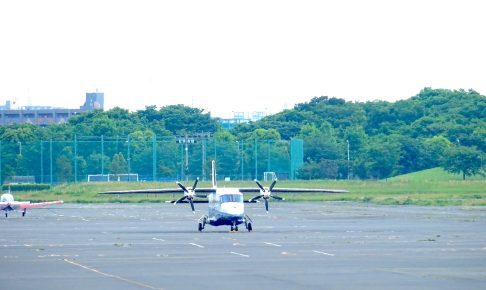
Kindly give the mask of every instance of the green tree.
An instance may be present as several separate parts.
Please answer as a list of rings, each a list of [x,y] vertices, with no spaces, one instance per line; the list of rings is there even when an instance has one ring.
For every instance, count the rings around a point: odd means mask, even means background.
[[[424,154],[426,158],[430,168],[434,167],[439,166],[443,163],[444,156],[446,151],[453,145],[448,139],[443,136],[439,135],[440,136],[435,136],[424,140],[425,151]]]
[[[481,169],[481,152],[474,148],[470,147],[460,146],[449,148],[446,152],[442,167],[447,171],[453,173],[462,174],[463,180],[465,180],[467,176],[471,176],[480,173]]]
[[[380,179],[387,178],[393,175],[394,171],[398,169],[397,168],[398,162],[400,158],[400,145],[398,141],[394,139],[387,136],[379,136],[372,139],[369,144],[367,150],[367,157],[365,165],[369,176]]]
[[[123,174],[128,172],[127,168],[128,168],[127,162],[121,152],[115,154],[114,155],[109,165],[109,172],[112,174]]]
[[[73,176],[73,170],[72,163],[69,157],[65,155],[61,155],[56,160],[56,169],[58,180],[58,182],[66,182],[70,181],[72,176]]]

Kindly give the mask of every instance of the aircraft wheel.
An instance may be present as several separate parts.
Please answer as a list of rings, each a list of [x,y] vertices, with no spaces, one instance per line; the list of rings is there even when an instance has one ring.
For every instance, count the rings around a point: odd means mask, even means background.
[[[235,231],[234,230],[234,227],[232,225],[231,227],[231,232]]]
[[[23,212],[22,213],[22,217],[24,217],[26,213],[25,211]]]
[[[238,231],[238,226],[235,226],[235,231]]]
[[[7,219],[8,217],[8,213],[6,211],[5,216]]]
[[[204,227],[202,223],[198,223],[198,231],[202,232],[200,231],[202,231]]]
[[[248,222],[247,227],[248,232],[251,232],[252,230],[252,225],[253,224],[249,223]]]

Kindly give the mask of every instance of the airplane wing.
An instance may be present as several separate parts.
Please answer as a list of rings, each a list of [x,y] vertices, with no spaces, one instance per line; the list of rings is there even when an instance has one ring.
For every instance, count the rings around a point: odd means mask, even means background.
[[[100,192],[99,194],[113,195],[132,194],[157,194],[155,195],[162,194],[182,194],[186,191],[180,188],[172,188],[170,189],[152,189],[130,190],[112,191]],[[194,191],[198,197],[206,197],[208,193],[215,192],[215,188],[196,188]]]
[[[207,199],[203,200],[195,199],[192,201],[194,204],[199,203],[209,203],[209,201]],[[166,203],[190,203],[190,201],[185,200],[181,201],[171,200],[170,201],[166,201]]]
[[[167,189],[151,189],[133,190],[111,191],[101,192],[100,194],[116,195],[127,194],[185,194],[180,198],[171,202],[175,204],[182,203],[189,203],[194,214],[195,211],[193,203],[206,202],[208,201],[201,201],[193,199],[195,198],[207,198],[207,194],[211,192],[215,192],[217,190],[214,188],[196,188],[198,182],[197,178],[192,188],[187,188],[177,181],[179,188]]]
[[[308,188],[276,188],[272,190],[272,191],[276,193],[345,193],[350,192],[346,190],[334,189],[324,189],[318,188],[314,189]]]
[[[61,204],[64,202],[61,200],[57,201],[45,202],[36,203],[24,202],[20,202],[19,207],[20,209],[24,209],[35,208],[40,207],[47,206],[55,204]]]
[[[334,189],[312,188],[275,188],[270,191],[273,193],[345,193],[350,192],[346,190]],[[256,193],[260,192],[260,188],[241,188],[238,190],[242,193]]]
[[[268,189],[264,187],[259,181],[255,180],[256,184],[257,184],[258,188],[241,188],[238,190],[242,193],[257,193],[257,195],[249,199],[248,202],[255,202],[260,199],[263,199],[265,203],[265,207],[268,213],[269,204],[268,206],[268,201],[270,198],[278,200],[285,200],[284,198],[277,195],[273,195],[273,193],[345,193],[350,191],[345,190],[335,189],[313,188],[275,188],[276,182],[278,181],[274,180]]]

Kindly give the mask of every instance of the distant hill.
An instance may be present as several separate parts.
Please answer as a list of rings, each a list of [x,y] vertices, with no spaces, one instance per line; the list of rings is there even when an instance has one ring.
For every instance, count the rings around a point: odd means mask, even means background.
[[[282,139],[300,138],[304,140],[304,165],[298,176],[303,179],[346,179],[348,175],[364,179],[382,179],[441,166],[451,172],[463,173],[465,177],[473,176],[481,170],[481,163],[486,160],[486,97],[473,90],[455,90],[424,88],[417,95],[405,100],[394,102],[381,101],[363,102],[350,102],[343,99],[324,96],[316,97],[305,103],[298,104],[292,109],[264,118],[258,122],[236,126],[232,132],[238,139],[260,129],[277,131]]]

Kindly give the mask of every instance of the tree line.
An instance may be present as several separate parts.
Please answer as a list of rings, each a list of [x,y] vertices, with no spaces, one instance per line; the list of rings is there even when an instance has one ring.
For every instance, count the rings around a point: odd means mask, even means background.
[[[98,138],[103,135],[106,139],[125,138],[148,142],[155,137],[160,140],[188,134],[209,133],[216,142],[253,144],[255,140],[269,140],[276,143],[297,138],[304,139],[304,163],[296,174],[303,179],[319,179],[323,178],[338,179],[356,178],[365,179],[380,179],[439,166],[451,172],[460,173],[465,177],[483,172],[482,164],[486,149],[486,97],[473,90],[450,90],[425,88],[416,95],[408,99],[395,102],[378,101],[362,102],[351,102],[337,98],[322,96],[313,98],[308,102],[298,104],[292,109],[268,116],[259,121],[240,124],[229,130],[223,129],[218,119],[200,109],[179,105],[172,105],[159,108],[152,106],[133,112],[118,107],[105,111],[93,111],[71,117],[66,123],[41,127],[30,124],[9,125],[0,127],[0,141],[4,144],[19,144],[44,140],[71,141],[75,138],[87,140],[92,136]],[[122,155],[114,149],[109,156],[98,156],[97,158],[107,158],[106,164],[110,164],[112,170],[121,171],[127,162],[126,149]],[[25,172],[22,168],[32,166],[29,162],[22,162],[21,156],[13,156],[19,160],[14,164],[3,164],[3,175]],[[169,164],[159,164],[153,168],[160,174],[168,174]],[[227,167],[241,166],[235,162],[228,162]],[[147,163],[151,154],[149,150],[145,161],[141,160],[141,164]],[[74,154],[72,145],[65,156]],[[235,154],[239,149],[234,147],[231,154]],[[283,147],[278,151],[285,154]],[[69,158],[63,162],[70,164]]]
[[[242,125],[234,129],[234,134],[240,135],[258,128],[276,129],[283,138],[300,137],[305,140],[305,164],[301,171],[301,178],[342,178],[349,164],[352,177],[363,178],[384,178],[439,166],[451,172],[463,174],[463,177],[481,173],[483,160],[486,149],[486,97],[473,90],[453,90],[425,88],[418,94],[408,99],[395,102],[376,101],[366,102],[347,102],[343,99],[324,97],[316,97],[308,102],[299,104],[292,109],[268,117],[257,123]],[[350,163],[347,162],[348,144],[350,153]]]

